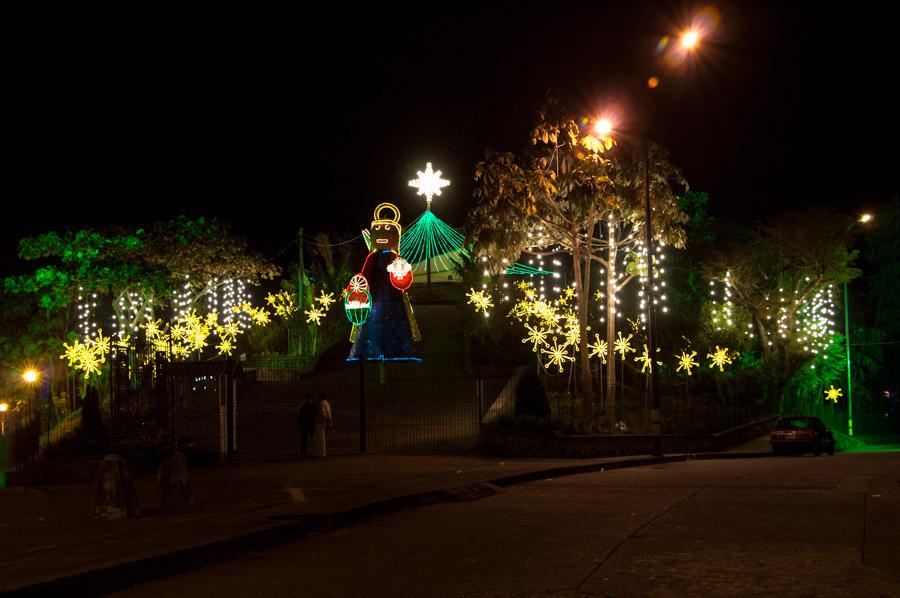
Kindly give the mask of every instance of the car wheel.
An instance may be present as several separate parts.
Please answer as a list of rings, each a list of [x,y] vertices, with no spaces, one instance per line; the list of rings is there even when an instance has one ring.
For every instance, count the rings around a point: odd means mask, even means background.
[[[820,456],[822,451],[821,449],[821,445],[817,443],[814,448],[814,452],[813,450],[815,456]]]

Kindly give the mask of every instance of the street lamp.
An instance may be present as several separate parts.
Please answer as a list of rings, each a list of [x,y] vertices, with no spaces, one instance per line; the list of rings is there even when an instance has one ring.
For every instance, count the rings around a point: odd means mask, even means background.
[[[846,366],[847,390],[848,410],[847,427],[849,436],[853,436],[853,416],[852,386],[851,367],[850,340],[849,310],[848,283],[846,280],[843,284],[844,314],[845,318],[845,344]],[[855,221],[848,226],[847,230],[848,234],[855,224],[859,223],[866,224],[873,220],[874,216],[869,213],[864,213]]]
[[[0,436],[5,436],[5,424],[6,414],[8,410],[8,403],[4,402],[0,402]]]

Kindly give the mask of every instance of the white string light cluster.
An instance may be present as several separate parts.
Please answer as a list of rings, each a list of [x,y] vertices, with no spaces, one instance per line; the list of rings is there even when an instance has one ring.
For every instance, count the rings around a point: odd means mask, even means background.
[[[94,320],[93,315],[97,307],[96,297],[96,293],[89,294],[85,293],[83,287],[79,287],[79,294],[77,300],[78,302],[76,306],[78,321],[77,326],[80,332],[81,337],[85,339],[96,337],[97,331],[97,325]]]

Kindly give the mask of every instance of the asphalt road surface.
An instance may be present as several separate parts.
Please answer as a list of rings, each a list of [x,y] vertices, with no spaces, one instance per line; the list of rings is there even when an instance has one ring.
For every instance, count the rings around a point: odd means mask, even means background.
[[[311,596],[318,597],[443,596],[500,597],[517,596],[900,596],[900,452],[685,462],[550,479],[508,488],[494,496],[473,502],[439,504],[398,513],[120,592],[121,596],[216,596]]]

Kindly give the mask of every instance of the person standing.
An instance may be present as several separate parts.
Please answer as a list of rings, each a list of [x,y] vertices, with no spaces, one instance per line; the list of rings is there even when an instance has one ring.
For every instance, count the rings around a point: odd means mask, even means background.
[[[317,410],[311,394],[307,394],[305,398],[305,403],[299,407],[297,414],[297,419],[296,423],[300,439],[300,454],[306,457],[309,445],[315,431],[316,425],[316,416]]]
[[[315,427],[313,438],[313,456],[326,457],[326,430],[332,427],[333,423],[331,409],[330,405],[325,396],[325,393],[319,393],[318,400],[316,404]]]

